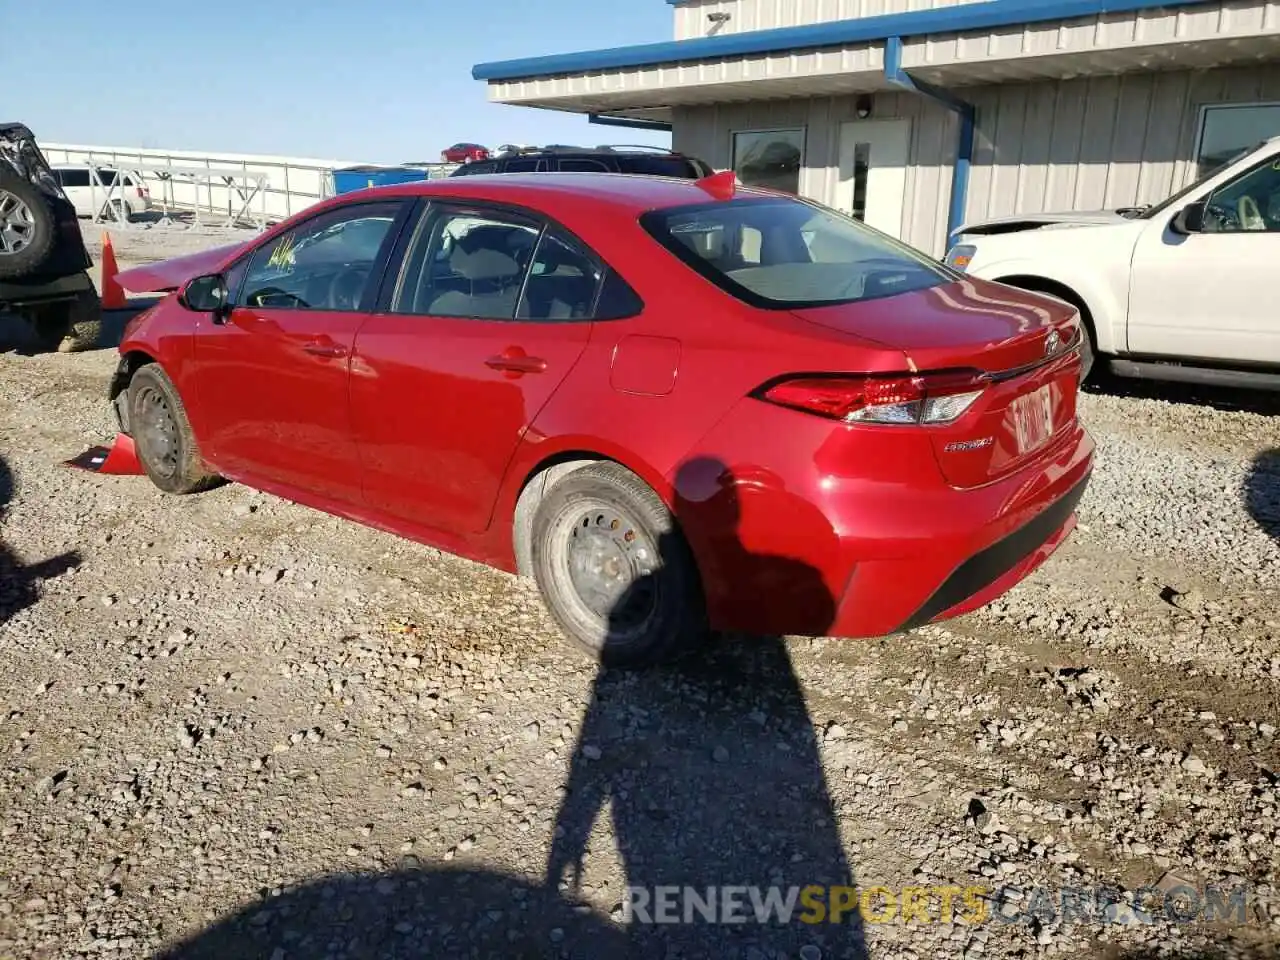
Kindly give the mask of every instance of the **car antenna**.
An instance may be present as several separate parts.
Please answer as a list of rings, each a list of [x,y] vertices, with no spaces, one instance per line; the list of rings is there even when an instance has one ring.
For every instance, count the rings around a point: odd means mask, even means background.
[[[732,199],[740,183],[734,170],[725,170],[706,176],[695,181],[697,186],[717,200],[727,200]]]

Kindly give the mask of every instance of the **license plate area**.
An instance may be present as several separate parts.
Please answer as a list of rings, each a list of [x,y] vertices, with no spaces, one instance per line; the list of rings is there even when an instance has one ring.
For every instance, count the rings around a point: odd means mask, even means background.
[[[1053,395],[1050,384],[1045,384],[1032,392],[1016,398],[1011,405],[1011,412],[1018,453],[1021,456],[1034,451],[1044,445],[1053,434]]]

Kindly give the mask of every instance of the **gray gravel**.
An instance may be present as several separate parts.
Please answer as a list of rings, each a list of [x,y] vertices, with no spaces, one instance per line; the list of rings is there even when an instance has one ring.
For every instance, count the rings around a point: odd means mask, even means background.
[[[1276,689],[1280,674],[1280,550],[1274,535],[1280,422],[1264,414],[1142,396],[1086,396],[1083,411],[1100,445],[1100,463],[1075,536],[1040,572],[995,604],[959,621],[876,642],[727,639],[704,659],[677,669],[603,677],[559,642],[530,584],[234,485],[192,498],[165,498],[141,478],[94,477],[57,464],[103,436],[102,400],[113,356],[95,353],[0,358],[0,453],[12,474],[0,554],[0,958],[175,957],[297,958],[463,956],[922,957],[1271,956],[1280,937],[1280,751]],[[848,884],[988,888],[987,922],[656,926],[624,922],[625,884]],[[1126,901],[1123,891],[1207,884],[1248,891],[1245,922],[1176,922]],[[1122,891],[1087,915],[1043,899],[1064,889]]]

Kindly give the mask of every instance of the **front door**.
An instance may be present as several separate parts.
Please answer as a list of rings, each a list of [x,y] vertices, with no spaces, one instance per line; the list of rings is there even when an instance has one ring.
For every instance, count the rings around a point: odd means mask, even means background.
[[[897,239],[902,238],[910,132],[910,121],[906,119],[858,120],[841,124],[839,148],[839,179],[836,192],[835,208]]]
[[[1127,349],[1136,354],[1169,355],[1239,363],[1280,364],[1280,316],[1269,278],[1280,262],[1280,160],[1272,157],[1213,189],[1206,199],[1204,231],[1186,235],[1173,231],[1168,225],[1184,205],[1180,204],[1151,219],[1136,243],[1132,260]]]
[[[568,237],[528,215],[496,207],[439,204],[424,215],[406,252],[403,268],[384,310],[374,314],[358,333],[352,366],[351,397],[353,424],[364,470],[365,503],[378,510],[441,531],[464,534],[486,529],[508,463],[535,418],[580,357],[589,339],[594,296],[603,272],[595,257]]]
[[[359,471],[348,411],[348,370],[356,332],[366,317],[404,200],[352,204],[315,217],[262,245],[236,273],[243,276],[229,318],[221,325],[202,317],[196,334],[193,379],[207,423],[203,439],[209,455],[225,473],[312,492],[326,498],[358,502],[360,495]]]

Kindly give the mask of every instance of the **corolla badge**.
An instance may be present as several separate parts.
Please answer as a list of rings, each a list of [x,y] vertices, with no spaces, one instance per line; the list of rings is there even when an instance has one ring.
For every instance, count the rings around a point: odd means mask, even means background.
[[[1051,330],[1046,337],[1044,351],[1046,357],[1051,356],[1057,351],[1061,345],[1061,338],[1059,334],[1056,330]]]

